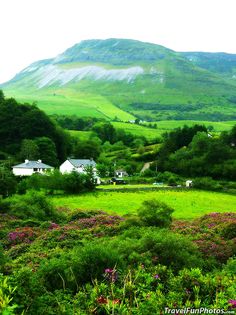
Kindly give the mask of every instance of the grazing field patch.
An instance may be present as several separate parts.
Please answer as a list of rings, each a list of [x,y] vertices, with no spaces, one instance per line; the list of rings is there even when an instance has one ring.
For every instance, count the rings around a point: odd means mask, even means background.
[[[61,207],[65,206],[71,209],[79,208],[85,210],[94,209],[106,211],[110,213],[115,213],[121,215],[136,213],[142,202],[154,198],[163,202],[174,208],[175,212],[173,214],[174,218],[181,219],[193,219],[195,218],[211,212],[236,212],[236,196],[224,193],[195,190],[183,190],[179,191],[175,190],[159,190],[155,191],[143,191],[131,192],[127,191],[123,192],[118,191],[104,192],[98,192],[72,196],[62,196],[52,197],[52,201],[56,206]]]
[[[149,140],[153,140],[157,138],[161,138],[163,133],[169,132],[177,128],[182,127],[186,125],[190,127],[196,125],[194,124],[204,125],[209,128],[210,132],[217,133],[224,131],[229,131],[233,127],[236,122],[234,121],[215,122],[207,121],[182,120],[177,121],[169,120],[165,120],[161,121],[154,122],[141,124],[141,125],[129,123],[121,122],[112,122],[113,126],[118,129],[123,129],[128,132],[137,136],[143,136]],[[149,128],[149,124],[153,125],[155,124],[157,128]]]

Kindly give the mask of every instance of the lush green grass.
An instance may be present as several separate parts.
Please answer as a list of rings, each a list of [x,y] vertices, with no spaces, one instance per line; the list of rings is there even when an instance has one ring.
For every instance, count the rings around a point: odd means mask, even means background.
[[[127,120],[134,119],[134,116],[122,110],[117,107],[110,101],[106,98],[100,95],[87,93],[77,92],[73,89],[67,89],[63,90],[56,88],[54,89],[48,89],[42,93],[41,90],[35,91],[29,91],[25,93],[21,91],[14,91],[4,90],[5,95],[8,97],[12,97],[16,98],[20,102],[36,103],[40,109],[44,110],[47,114],[70,115],[75,115],[89,117],[107,118],[108,120],[116,118],[126,121]]]
[[[161,138],[162,134],[166,132],[169,132],[174,129],[179,127],[183,127],[185,125],[192,126],[195,124],[204,124],[206,127],[211,126],[214,128],[213,132],[220,133],[218,132],[226,131],[230,130],[236,123],[236,121],[215,122],[205,121],[195,121],[187,120],[175,121],[169,120],[171,121],[161,121],[155,122],[157,125],[157,129],[148,128],[148,122],[144,125],[139,125],[130,123],[118,122],[112,122],[113,126],[117,129],[122,129],[131,134],[138,136],[143,136],[150,141],[157,138]],[[70,131],[71,135],[81,139],[87,140],[91,136],[91,132],[87,131]]]
[[[163,132],[172,130],[173,129],[184,126],[184,125],[191,126],[198,124],[205,125],[206,127],[211,126],[213,127],[215,132],[227,131],[231,129],[236,123],[236,121],[213,122],[209,121],[189,120],[188,120],[166,120],[168,121],[163,121],[153,122],[157,124],[157,130],[162,130]],[[147,123],[146,123],[147,125],[149,124]]]
[[[191,126],[198,124],[205,125],[206,127],[210,126],[214,127],[213,132],[217,132],[227,131],[231,129],[236,123],[236,121],[215,122],[205,121],[180,120],[178,121],[169,120],[165,121],[152,122],[151,124],[157,123],[157,129],[149,128],[148,127],[148,122],[143,125],[139,125],[130,123],[118,122],[114,122],[112,123],[115,128],[118,128],[123,129],[128,132],[135,135],[139,136],[143,136],[147,138],[148,140],[152,140],[156,138],[160,138],[163,133],[168,132],[174,129],[179,127],[183,127],[184,125]]]
[[[119,190],[128,189],[126,190],[133,189],[148,189],[152,188],[156,189],[157,186],[152,184],[127,184],[123,185],[117,184],[119,185],[115,185],[109,184],[111,185],[100,185],[96,188],[99,190]],[[129,180],[128,176],[127,178],[124,178],[124,180]],[[166,187],[168,186],[163,184],[162,187]],[[153,181],[154,183],[154,180]]]
[[[236,197],[228,194],[215,192],[192,190],[174,191],[170,190],[160,191],[121,192],[117,191],[109,192],[99,192],[75,196],[59,197],[52,197],[53,203],[57,206],[65,206],[72,209],[77,208],[86,210],[91,209],[100,209],[112,213],[114,212],[121,215],[135,213],[136,211],[144,200],[155,198],[166,203],[175,209],[174,217],[180,219],[192,219],[211,212],[221,212],[236,211]]]
[[[70,130],[69,132],[71,136],[72,136],[83,141],[85,141],[89,140],[90,136],[91,138],[92,132],[90,131],[84,131]]]
[[[161,135],[164,131],[159,129],[155,129],[149,128],[145,126],[129,123],[118,122],[114,122],[112,123],[115,128],[123,129],[127,132],[133,134],[137,136],[143,136],[149,140],[155,139],[156,138],[161,137]]]

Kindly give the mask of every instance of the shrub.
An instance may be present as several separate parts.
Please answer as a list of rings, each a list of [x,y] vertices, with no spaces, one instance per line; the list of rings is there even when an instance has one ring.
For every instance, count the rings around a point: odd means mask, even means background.
[[[29,243],[33,241],[37,236],[37,234],[35,230],[33,228],[29,227],[26,227],[22,228],[18,228],[15,230],[8,233],[8,238],[9,244],[16,245],[16,244],[25,243]]]
[[[88,167],[87,174],[80,174],[76,172],[73,172],[69,174],[62,174],[56,170],[47,174],[47,176],[42,176],[38,174],[34,174],[31,176],[23,179],[18,183],[17,188],[17,192],[20,194],[24,194],[28,190],[38,190],[42,189],[47,191],[49,193],[53,193],[56,189],[56,191],[61,190],[69,194],[78,193],[86,191],[92,191],[95,187],[95,182],[93,173]]]
[[[40,220],[59,219],[63,217],[62,214],[57,213],[51,203],[46,197],[44,193],[35,191],[31,190],[33,191],[29,191],[24,195],[16,195],[10,198],[6,202],[10,209],[9,211],[11,215],[14,215],[22,219],[26,219],[33,218]]]
[[[128,263],[137,264],[153,264],[160,263],[164,265],[169,266],[175,270],[179,270],[185,267],[198,267],[203,265],[202,259],[196,245],[185,237],[167,230],[168,229],[159,229],[152,227],[138,228],[132,227],[116,239],[111,241],[110,246],[117,249],[118,252],[122,259]]]
[[[172,214],[174,210],[170,207],[164,203],[154,199],[150,200],[147,200],[143,202],[141,207],[138,211],[138,215],[141,221],[147,226],[153,226],[166,227],[170,226],[172,219]]]
[[[80,174],[76,172],[72,172],[72,173],[63,175],[63,181],[62,188],[66,193],[73,194],[82,192],[87,191],[93,190],[95,187],[95,183],[93,178],[92,175],[88,174]]]
[[[106,214],[106,213],[100,210],[87,210],[75,209],[70,213],[69,220],[72,221],[85,218],[90,218],[96,215],[102,215]],[[69,209],[68,211],[70,211]]]
[[[236,258],[231,258],[226,262],[228,263],[224,266],[223,270],[227,273],[231,275],[236,275]]]
[[[187,235],[193,240],[198,247],[201,252],[208,261],[209,259],[211,269],[216,262],[219,264],[224,263],[232,256],[236,254],[236,237],[235,239],[236,213],[219,213],[215,212],[206,215],[191,222],[185,221],[175,221],[172,226],[172,228],[179,233]]]
[[[195,178],[194,181],[194,187],[200,189],[206,190],[210,190],[217,191],[222,189],[222,185],[218,182],[210,177],[203,177],[199,178]]]
[[[0,195],[4,197],[6,197],[11,195],[16,192],[16,187],[17,183],[15,177],[12,173],[12,172],[7,169],[6,169],[3,167],[1,167],[0,170]]]
[[[6,261],[6,258],[4,254],[2,245],[0,243],[0,272],[2,270]]]
[[[73,291],[77,290],[79,285],[92,281],[92,279],[102,279],[105,269],[109,268],[113,268],[116,266],[122,266],[123,263],[116,249],[109,247],[104,244],[99,244],[95,243],[87,244],[84,247],[78,246],[72,250],[67,254],[62,254],[57,258],[53,258],[49,260],[44,260],[41,264],[38,271],[38,275],[46,288],[51,291],[58,289],[69,289]]]

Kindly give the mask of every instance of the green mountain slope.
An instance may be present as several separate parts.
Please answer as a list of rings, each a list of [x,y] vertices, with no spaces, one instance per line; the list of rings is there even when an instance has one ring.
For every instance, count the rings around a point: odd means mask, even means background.
[[[207,70],[217,73],[230,79],[235,79],[236,77],[236,55],[232,54],[222,53],[216,53],[196,52],[185,52],[187,53],[182,53],[183,56],[187,57],[189,61],[198,66]]]
[[[85,116],[107,117],[107,119],[132,120],[136,117],[146,120],[186,119],[205,120],[236,120],[236,78],[221,73],[216,66],[212,68],[210,60],[207,67],[207,61],[196,62],[186,53],[178,53],[159,45],[124,39],[110,39],[106,40],[87,40],[75,45],[53,59],[44,60],[34,63],[15,76],[12,80],[1,86],[7,96],[13,96],[22,101],[31,102],[37,102],[38,106],[49,113],[74,114]]]

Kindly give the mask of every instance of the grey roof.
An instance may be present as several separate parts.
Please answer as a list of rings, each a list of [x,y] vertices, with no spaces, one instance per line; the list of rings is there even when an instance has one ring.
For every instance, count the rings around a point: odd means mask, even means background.
[[[35,168],[46,169],[52,169],[53,167],[38,161],[27,161],[29,162],[24,162],[24,163],[13,166],[13,168],[22,168],[31,169]]]
[[[86,166],[91,166],[96,167],[96,162],[94,160],[86,159],[68,159],[69,162],[75,167],[80,167],[81,165]]]
[[[127,173],[126,170],[122,169],[118,169],[114,171],[116,172],[120,172]]]

